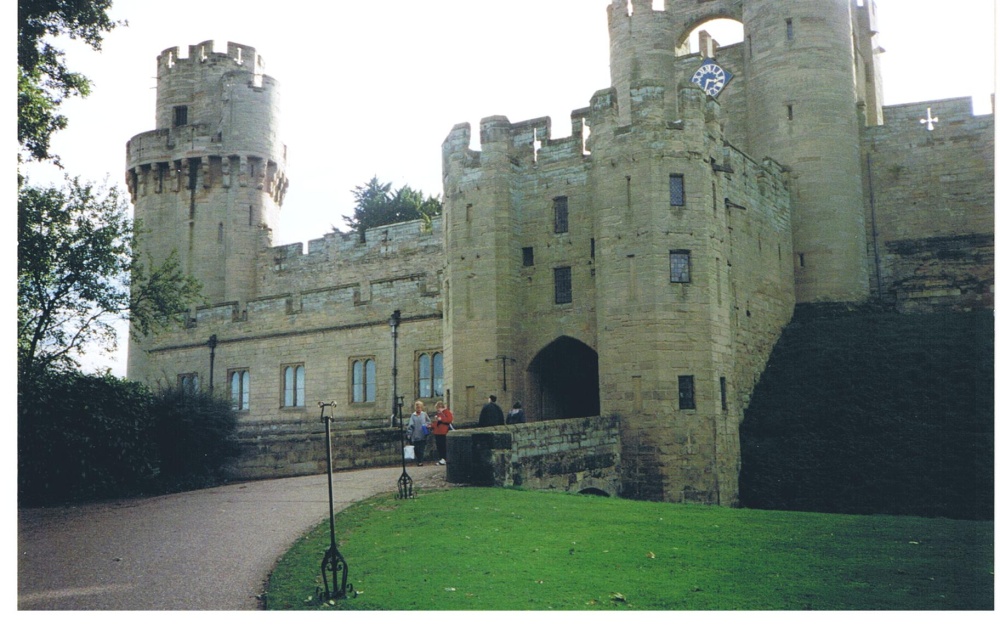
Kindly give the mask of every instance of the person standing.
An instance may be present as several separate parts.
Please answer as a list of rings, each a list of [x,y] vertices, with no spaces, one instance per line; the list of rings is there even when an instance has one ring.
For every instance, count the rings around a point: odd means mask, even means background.
[[[509,412],[507,416],[507,423],[511,425],[525,422],[525,413],[521,406],[520,402],[516,402],[513,407]]]
[[[418,466],[422,466],[423,462],[427,436],[430,432],[430,420],[423,408],[423,402],[418,400],[414,404],[414,410],[407,424],[407,438],[414,447],[415,457]]]
[[[435,439],[437,451],[441,459],[436,463],[439,465],[446,465],[446,457],[447,443],[446,436],[449,431],[453,429],[453,414],[445,405],[443,401],[438,401],[435,406],[437,413],[432,423],[432,433]]]
[[[505,419],[502,409],[496,403],[497,399],[495,395],[490,395],[482,409],[479,418],[479,426],[483,427],[504,425]]]

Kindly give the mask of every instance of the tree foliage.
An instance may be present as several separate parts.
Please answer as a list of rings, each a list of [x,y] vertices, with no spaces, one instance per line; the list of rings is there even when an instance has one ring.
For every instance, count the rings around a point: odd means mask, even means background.
[[[119,317],[130,320],[136,333],[144,335],[159,329],[198,299],[201,284],[183,273],[175,255],[158,266],[145,265],[134,256],[135,229],[128,215],[127,203],[117,188],[104,189],[69,178],[64,189],[24,185],[18,191],[18,362],[21,373],[78,367],[77,357],[89,346],[112,351],[118,346],[114,323]]]
[[[85,97],[90,92],[90,82],[84,75],[71,71],[66,65],[64,52],[53,44],[53,38],[63,36],[84,41],[95,50],[100,50],[104,34],[123,24],[111,20],[107,14],[112,4],[112,0],[18,0],[18,119],[19,163],[28,160],[54,160],[58,165],[58,157],[49,154],[51,135],[67,126],[67,118],[59,112],[59,107],[66,98],[73,96]]]
[[[375,175],[368,183],[355,187],[353,191],[355,202],[354,216],[342,216],[348,227],[363,236],[366,230],[380,226],[420,219],[428,220],[441,214],[443,208],[438,197],[425,197],[423,193],[406,186],[393,190],[391,182],[381,183]]]

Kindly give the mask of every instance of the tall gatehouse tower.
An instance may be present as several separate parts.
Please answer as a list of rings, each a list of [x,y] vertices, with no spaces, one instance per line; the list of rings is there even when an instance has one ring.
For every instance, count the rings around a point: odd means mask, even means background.
[[[188,47],[187,57],[180,57],[177,46],[163,51],[157,59],[156,129],[134,136],[127,145],[127,180],[142,236],[140,244],[141,256],[159,265],[174,251],[185,272],[200,280],[207,304],[229,302],[241,304],[256,296],[256,263],[259,251],[271,245],[288,182],[285,172],[286,149],[278,137],[279,93],[277,81],[263,74],[263,59],[250,47],[228,42],[226,53],[214,53],[212,40]],[[131,347],[129,366],[142,361],[137,344]]]
[[[612,84],[618,93],[621,123],[629,125],[636,85],[666,86],[664,107],[675,112],[678,87],[690,84],[701,60],[711,59],[726,75],[721,91],[713,95],[721,105],[726,139],[757,160],[772,159],[790,170],[797,302],[841,301],[856,302],[869,298],[861,150],[861,131],[867,117],[877,123],[881,115],[877,59],[873,54],[873,11],[870,0],[668,0],[659,11],[652,0],[614,0],[608,9]],[[687,39],[704,21],[726,17],[744,24],[743,44],[719,49],[710,39],[702,45],[701,56],[688,56]]]

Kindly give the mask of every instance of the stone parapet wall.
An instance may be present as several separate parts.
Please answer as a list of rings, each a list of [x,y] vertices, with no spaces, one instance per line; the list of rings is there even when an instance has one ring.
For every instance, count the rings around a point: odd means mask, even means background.
[[[619,431],[620,421],[617,416],[535,422],[492,428],[458,430],[448,435],[448,482],[484,486],[511,486],[572,492],[591,491],[617,496],[621,488]]]
[[[325,473],[327,460],[324,426],[317,413],[315,422],[282,422],[247,424],[241,426],[238,432],[240,455],[225,470],[231,480],[255,480]],[[387,426],[363,428],[353,423],[344,428],[335,422],[331,433],[334,470],[393,466],[400,463],[400,431]]]

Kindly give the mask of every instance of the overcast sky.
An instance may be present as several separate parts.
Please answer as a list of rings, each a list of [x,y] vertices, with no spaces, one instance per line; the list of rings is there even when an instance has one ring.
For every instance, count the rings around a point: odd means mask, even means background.
[[[610,86],[606,10],[609,0],[506,0],[499,2],[460,0],[391,0],[336,2],[305,0],[223,2],[215,0],[114,0],[111,16],[130,23],[106,36],[101,53],[67,41],[68,66],[94,82],[92,96],[65,104],[70,127],[54,137],[53,148],[71,174],[124,187],[125,143],[133,136],[154,128],[156,55],[174,45],[186,53],[187,47],[213,38],[219,51],[230,41],[254,47],[265,61],[265,72],[281,83],[281,136],[288,149],[287,173],[290,184],[277,234],[279,244],[319,238],[353,211],[352,189],[375,176],[396,186],[408,185],[429,195],[441,194],[440,146],[454,124],[469,122],[477,131],[480,118],[503,114],[513,122],[543,116],[552,117],[554,138],[570,134],[570,111],[588,105],[593,92]],[[880,0],[878,6],[885,97],[887,105],[972,95],[981,114],[987,112],[995,83],[995,16],[993,0]],[[28,174],[37,185],[60,177],[49,169],[31,169]],[[120,361],[112,369],[123,374]]]

